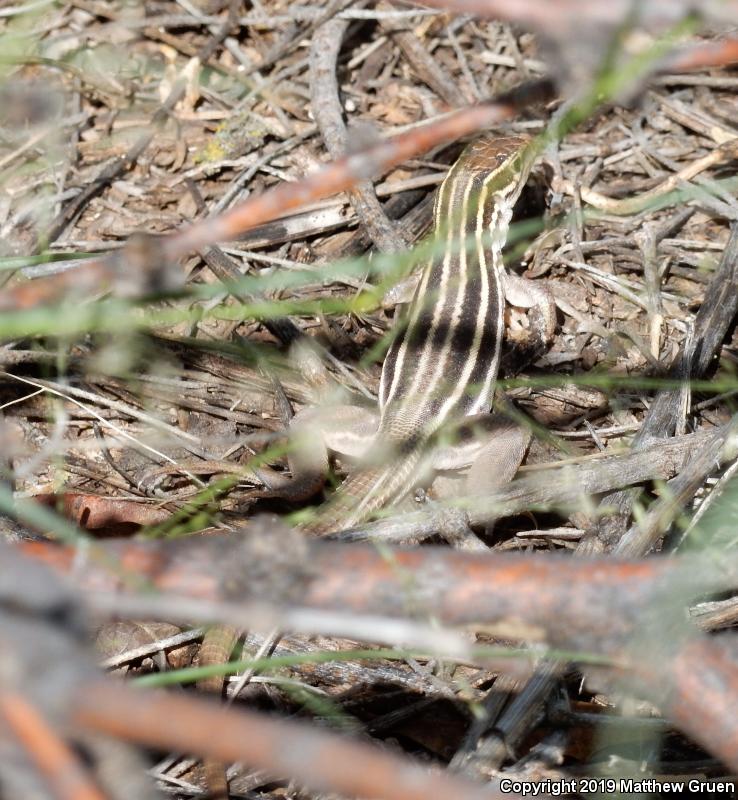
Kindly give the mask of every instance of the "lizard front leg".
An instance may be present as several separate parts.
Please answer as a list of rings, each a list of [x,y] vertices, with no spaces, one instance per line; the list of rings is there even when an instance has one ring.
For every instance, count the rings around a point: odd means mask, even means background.
[[[513,273],[505,272],[504,279],[505,302],[510,306],[529,310],[528,317],[528,328],[523,331],[506,326],[506,339],[513,345],[538,353],[548,349],[553,340],[556,324],[556,310],[554,300],[549,289],[537,281],[528,280]]]

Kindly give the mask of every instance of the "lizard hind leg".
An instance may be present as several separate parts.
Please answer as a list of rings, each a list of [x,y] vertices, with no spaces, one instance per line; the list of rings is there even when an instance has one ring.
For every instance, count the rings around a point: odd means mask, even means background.
[[[368,409],[353,405],[344,405],[305,408],[295,415],[290,426],[290,448],[288,459],[293,480],[306,481],[320,479],[322,484],[329,472],[329,454],[333,453],[355,460],[360,459],[368,450],[377,428],[377,415]]]
[[[531,432],[519,424],[502,416],[499,420],[499,430],[485,442],[469,469],[466,480],[466,491],[471,496],[484,496],[497,489],[508,484],[516,474],[525,456],[531,437]]]
[[[439,473],[432,483],[432,495],[439,499],[452,499],[460,496],[483,497],[511,482],[524,458],[531,438],[531,431],[502,413],[495,413],[466,418],[457,430],[458,440],[454,444],[438,448],[433,457],[433,468]]]
[[[303,408],[293,418],[290,424],[287,457],[291,477],[271,469],[259,468],[254,471],[265,487],[252,493],[252,497],[269,498],[281,498],[293,504],[308,500],[322,489],[330,470],[330,454],[334,453],[353,459],[358,459],[366,452],[376,430],[377,422],[376,414],[362,407],[346,404]]]

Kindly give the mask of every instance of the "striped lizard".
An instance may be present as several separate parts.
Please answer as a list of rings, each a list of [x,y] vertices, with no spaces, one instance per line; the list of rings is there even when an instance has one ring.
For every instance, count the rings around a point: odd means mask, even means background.
[[[527,180],[534,156],[527,137],[486,135],[469,145],[449,172],[437,194],[434,209],[434,252],[424,266],[404,324],[385,357],[380,386],[378,425],[363,410],[346,406],[330,409],[327,425],[312,408],[297,413],[290,428],[295,445],[290,458],[293,490],[278,486],[268,493],[296,498],[322,486],[328,463],[328,450],[355,456],[366,450],[363,460],[313,518],[299,526],[306,534],[319,536],[361,524],[378,511],[399,501],[415,487],[425,462],[440,470],[468,466],[468,493],[476,494],[512,479],[528,445],[528,434],[516,426],[493,426],[491,438],[475,442],[476,450],[432,446],[442,428],[460,420],[488,415],[500,363],[506,299],[516,305],[539,308],[546,337],[551,338],[555,321],[553,305],[546,292],[504,271],[502,256],[513,208]],[[200,657],[200,664],[224,663],[234,646],[237,631],[218,626],[206,635]],[[212,798],[228,797],[221,766],[219,776],[205,765]],[[223,691],[221,677],[199,682],[205,689]]]

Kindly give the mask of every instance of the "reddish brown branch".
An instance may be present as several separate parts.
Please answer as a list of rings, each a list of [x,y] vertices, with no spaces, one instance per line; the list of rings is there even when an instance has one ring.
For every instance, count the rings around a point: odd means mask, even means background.
[[[267,605],[287,621],[289,608],[306,608],[391,618],[421,615],[447,624],[468,625],[513,622],[540,631],[554,646],[582,653],[599,653],[614,659],[615,669],[699,742],[727,764],[738,769],[738,679],[722,644],[702,636],[685,623],[685,605],[697,595],[733,587],[738,583],[738,563],[726,556],[719,562],[710,557],[661,558],[644,561],[588,560],[545,555],[479,554],[432,547],[378,552],[374,547],[307,541],[274,525],[254,535],[162,543],[120,542],[101,544],[111,562],[146,578],[163,591],[204,598],[223,597],[226,585],[228,600],[243,602],[241,623],[247,627]],[[161,714],[176,730],[164,741],[165,729],[154,735],[146,717],[131,716],[124,728],[115,728],[116,711],[111,707],[110,719],[93,716],[103,701],[94,698],[85,712],[85,722],[130,739],[261,765],[267,764],[233,745],[221,747],[214,742],[176,738],[192,727],[185,718]],[[119,573],[99,562],[74,569],[76,583],[108,591],[123,589]],[[70,570],[74,553],[38,543],[24,546],[23,551]],[[270,762],[268,768],[312,782],[311,775],[293,771],[301,765]],[[162,616],[154,595],[146,600],[152,616]],[[231,742],[249,738],[235,721]]]
[[[501,795],[457,776],[416,764],[408,759],[299,723],[282,721],[249,711],[232,711],[202,700],[153,692],[142,692],[105,681],[79,690],[70,705],[76,722],[92,730],[150,746],[202,755],[226,761],[242,761],[280,777],[289,777],[315,790],[339,793],[348,797],[381,798],[385,800],[490,800]]]
[[[523,109],[535,103],[544,102],[554,97],[554,87],[549,79],[541,79],[520,86],[495,100],[460,110],[442,119],[382,141],[360,152],[348,155],[329,164],[298,182],[280,184],[258,196],[250,199],[217,218],[200,222],[166,240],[165,249],[169,258],[175,259],[211,243],[232,238],[249,228],[324,197],[340,192],[391,168],[438,145],[495,125],[514,117]]]
[[[663,596],[673,605],[684,605],[697,594],[731,587],[738,582],[738,565],[723,559],[719,570],[714,562],[693,557],[639,561],[572,559],[564,556],[475,553],[453,551],[443,547],[393,549],[391,559],[371,546],[308,542],[276,525],[265,523],[261,530],[234,537],[212,537],[184,542],[104,542],[99,547],[112,564],[148,580],[162,591],[210,600],[215,599],[249,604],[262,602],[284,607],[298,607],[405,618],[409,606],[450,625],[486,624],[511,619],[540,628],[556,645],[619,657],[634,632],[639,630],[643,609]],[[82,567],[75,563],[75,579],[79,585],[106,591],[125,590],[121,578],[99,559]],[[65,571],[71,568],[73,552],[52,545],[33,543],[23,545],[24,552]]]
[[[118,297],[142,297],[161,291],[170,291],[180,287],[183,281],[182,273],[173,261],[167,259],[162,249],[163,239],[144,234],[137,234],[130,237],[122,250],[103,258],[91,258],[81,266],[64,272],[24,283],[0,294],[0,311],[23,310],[65,299],[72,305],[73,301],[87,301],[102,292],[111,292]]]
[[[52,791],[53,796],[59,800],[105,800],[105,795],[100,792],[78,758],[56,734],[35,707],[19,694],[5,691],[0,696],[0,714],[8,731],[12,732],[26,751],[30,760],[35,764],[47,780]]]
[[[350,188],[440,144],[513,118],[525,107],[554,97],[553,83],[548,78],[524,84],[493,101],[460,110],[442,119],[380,142],[372,147],[339,159],[296,182],[279,184],[260,195],[249,199],[220,216],[200,221],[185,229],[161,238],[142,236],[133,237],[122,251],[110,257],[92,260],[80,268],[23,284],[0,294],[0,311],[26,309],[53,302],[73,291],[75,297],[89,296],[99,291],[112,291],[118,296],[139,296],[164,288],[172,288],[176,284],[173,265],[182,256],[216,242],[235,238],[245,230],[315,201]]]
[[[727,66],[738,62],[738,38],[727,37],[723,39],[710,42],[703,42],[678,50],[670,56],[661,64],[663,72],[671,71],[679,73],[704,69],[714,67]]]
[[[735,769],[738,751],[738,697],[736,673],[736,651],[725,646],[721,641],[700,637],[686,643],[675,653],[666,673],[669,680],[660,685],[662,678],[657,674],[652,674],[649,680],[650,688],[656,695],[660,692],[665,695],[662,707],[675,724]]]
[[[630,0],[592,0],[583,5],[579,0],[479,0],[419,0],[413,4],[424,7],[431,7],[458,14],[472,14],[481,18],[510,21],[525,27],[530,27],[555,35],[563,32],[571,39],[583,24],[611,26],[620,25],[631,17],[634,7]],[[638,4],[635,8],[638,23],[650,30],[666,28],[680,22],[693,8],[693,4],[671,0]],[[713,16],[719,15],[724,19],[735,18],[738,8],[737,0],[728,0],[709,9]]]

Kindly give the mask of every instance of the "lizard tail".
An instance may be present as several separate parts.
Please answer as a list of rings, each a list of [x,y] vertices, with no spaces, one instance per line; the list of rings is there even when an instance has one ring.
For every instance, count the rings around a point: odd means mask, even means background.
[[[330,499],[320,509],[314,518],[300,525],[298,529],[309,535],[320,536],[347,529],[367,521],[374,513],[389,506],[407,494],[414,484],[412,477],[418,468],[421,457],[421,450],[417,449],[407,454],[402,462],[392,462],[381,467],[361,469],[349,475]]]
[[[212,666],[227,663],[239,636],[238,629],[226,626],[215,626],[206,633],[200,650],[199,661],[199,666]],[[216,760],[206,759],[203,764],[203,768],[208,800],[228,800],[229,794],[225,765]],[[224,677],[218,675],[201,679],[197,683],[197,688],[222,696],[225,684]]]

